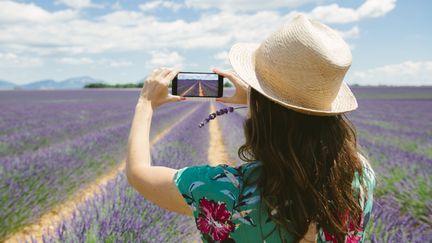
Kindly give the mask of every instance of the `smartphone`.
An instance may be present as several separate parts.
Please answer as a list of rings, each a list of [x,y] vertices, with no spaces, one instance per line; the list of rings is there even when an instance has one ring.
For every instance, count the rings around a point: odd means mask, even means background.
[[[197,72],[179,72],[172,82],[172,94],[181,96],[190,97],[223,97],[223,77],[215,73]]]

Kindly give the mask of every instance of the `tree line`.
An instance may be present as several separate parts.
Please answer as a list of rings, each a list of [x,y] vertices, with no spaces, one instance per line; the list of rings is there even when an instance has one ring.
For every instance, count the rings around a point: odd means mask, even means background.
[[[135,83],[117,84],[97,83],[90,83],[85,85],[84,88],[142,88],[143,86],[143,82],[138,82],[140,83]],[[232,84],[229,82],[225,82],[224,85],[224,87],[232,87]],[[171,83],[170,82],[169,87],[171,87]]]

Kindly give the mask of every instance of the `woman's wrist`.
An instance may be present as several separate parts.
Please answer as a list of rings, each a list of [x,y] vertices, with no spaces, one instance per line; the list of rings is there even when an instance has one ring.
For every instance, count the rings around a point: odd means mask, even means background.
[[[146,115],[147,114],[152,115],[154,109],[151,101],[147,99],[140,97],[136,105],[136,112],[139,111],[144,110]]]

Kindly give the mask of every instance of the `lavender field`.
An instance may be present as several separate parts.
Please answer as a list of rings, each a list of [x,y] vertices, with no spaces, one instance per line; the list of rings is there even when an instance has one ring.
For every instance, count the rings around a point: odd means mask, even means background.
[[[218,94],[218,81],[216,80],[179,80],[178,85],[178,94],[184,96],[209,96],[216,97]]]
[[[67,200],[79,190],[122,162],[125,157],[128,132],[139,90],[77,90],[73,91],[0,91],[0,242],[37,220],[54,206]],[[349,115],[357,127],[361,148],[369,157],[377,176],[377,185],[373,215],[367,229],[369,242],[432,242],[432,88],[384,88],[354,87],[353,91],[358,97],[359,109]],[[94,196],[78,206],[71,216],[52,226],[50,232],[45,232],[39,240],[50,242],[188,242],[198,238],[193,219],[161,209],[144,199],[128,185],[124,173],[120,172]],[[152,148],[152,162],[156,165],[165,165],[175,168],[208,163],[209,131],[207,125],[199,129],[198,124],[212,112],[209,101],[196,100],[164,105],[157,110],[152,121],[151,138],[154,142]],[[237,156],[237,148],[244,142],[242,126],[247,109],[240,109],[216,119],[220,126],[227,152],[231,160],[241,163]],[[223,108],[225,104],[215,103],[216,108]],[[230,95],[234,90],[224,91],[224,95]]]

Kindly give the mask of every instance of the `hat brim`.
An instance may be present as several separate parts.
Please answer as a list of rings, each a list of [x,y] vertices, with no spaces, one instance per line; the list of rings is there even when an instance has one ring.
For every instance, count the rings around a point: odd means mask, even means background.
[[[351,90],[345,82],[342,83],[336,97],[332,103],[329,110],[320,110],[308,108],[296,105],[292,103],[287,99],[283,99],[275,94],[269,89],[261,85],[261,82],[258,78],[255,71],[254,51],[259,47],[259,44],[243,43],[238,43],[233,45],[229,53],[229,60],[234,70],[247,84],[268,98],[288,108],[290,108],[299,112],[315,115],[326,116],[339,114],[355,110],[358,106],[356,99]]]

